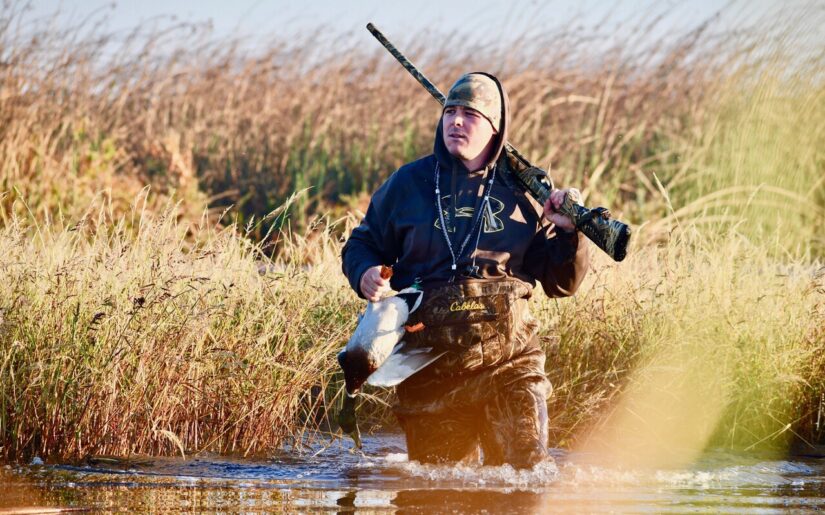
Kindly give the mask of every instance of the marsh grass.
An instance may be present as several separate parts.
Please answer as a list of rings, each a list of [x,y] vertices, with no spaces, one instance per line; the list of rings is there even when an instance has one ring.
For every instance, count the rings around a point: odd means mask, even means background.
[[[272,449],[286,438],[301,433],[301,419],[313,423],[313,413],[323,408],[323,388],[334,362],[334,353],[351,329],[356,303],[340,280],[330,287],[329,278],[339,275],[333,246],[314,240],[312,250],[316,263],[308,268],[300,247],[291,246],[282,259],[269,265],[275,270],[259,276],[260,248],[250,243],[237,228],[189,227],[176,221],[174,206],[156,215],[142,211],[142,198],[131,220],[109,218],[108,207],[91,212],[80,224],[27,226],[27,221],[12,219],[2,233],[2,354],[0,412],[3,453],[8,458],[24,455],[79,457],[92,453],[128,454],[137,452],[176,453],[205,450],[247,454]],[[197,245],[187,242],[187,231],[200,233]]]
[[[633,407],[619,401],[623,394],[644,384],[645,395],[656,395],[656,413],[641,416],[629,433],[642,438],[651,435],[641,428],[662,423],[661,441],[672,441],[675,432],[703,428],[700,448],[711,444],[737,449],[783,449],[795,434],[811,442],[823,438],[822,426],[815,424],[820,396],[825,386],[825,340],[825,269],[808,264],[776,261],[763,245],[756,245],[736,230],[711,238],[691,226],[675,235],[666,246],[642,248],[619,266],[598,256],[594,272],[576,297],[564,301],[538,300],[535,306],[549,332],[559,337],[548,349],[548,375],[557,387],[550,404],[556,441],[569,443],[612,424],[617,417],[633,412]],[[655,439],[635,443],[650,446]],[[666,425],[669,418],[678,428]]]
[[[336,429],[330,420],[341,387],[334,356],[351,333],[360,306],[339,271],[340,241],[328,223],[302,235],[285,235],[284,250],[274,262],[243,235],[243,228],[187,224],[178,220],[173,206],[157,215],[144,210],[139,198],[131,220],[110,218],[109,207],[99,208],[75,225],[39,224],[12,216],[0,235],[0,248],[4,256],[0,285],[3,361],[0,370],[0,433],[6,458],[32,456],[79,458],[90,454],[189,453],[205,450],[245,454],[271,452],[287,442]],[[659,370],[701,369],[710,377],[696,392],[713,391],[719,408],[687,420],[666,409],[660,416],[707,428],[705,441],[738,449],[782,446],[794,433],[812,442],[823,436],[816,423],[818,400],[825,390],[825,272],[809,264],[774,260],[769,251],[734,230],[714,240],[690,226],[672,237],[667,245],[641,248],[620,265],[596,254],[594,269],[577,296],[557,301],[535,295],[532,309],[541,320],[548,357],[547,372],[556,389],[550,403],[554,443],[571,446],[608,421],[623,395],[639,383],[671,400],[678,374],[650,386],[645,378]],[[391,425],[386,392],[369,391],[379,396],[364,409],[368,422]],[[660,356],[684,356],[685,361],[661,361]],[[195,244],[187,233],[199,235]]]
[[[434,101],[364,32],[340,35],[324,30],[292,34],[251,51],[241,40],[213,40],[203,27],[159,21],[124,33],[107,32],[105,13],[64,29],[55,20],[30,20],[23,3],[6,0],[0,22],[0,168],[7,212],[20,197],[41,217],[65,215],[76,219],[102,191],[118,214],[128,212],[131,200],[147,183],[152,185],[157,210],[172,196],[181,202],[180,215],[196,220],[206,205],[215,221],[228,206],[241,223],[277,208],[295,191],[310,188],[292,207],[292,223],[304,228],[315,213],[363,206],[367,196],[395,168],[430,151],[438,108]],[[822,120],[821,59],[792,59],[797,45],[785,35],[807,32],[823,15],[813,8],[781,23],[769,19],[772,29],[721,33],[711,20],[677,37],[667,34],[650,42],[643,35],[658,33],[665,11],[623,28],[640,39],[614,44],[607,27],[569,25],[496,44],[442,34],[390,35],[443,90],[468,69],[486,69],[501,76],[513,103],[512,141],[537,164],[550,169],[558,184],[579,186],[590,203],[608,205],[634,224],[668,215],[654,175],[681,201],[690,202],[751,176],[750,186],[765,184],[787,189],[822,208],[821,187],[812,192],[772,181],[794,163],[809,189],[820,168],[821,131],[806,129]],[[753,191],[739,191],[722,200],[729,204],[745,203]],[[745,145],[730,129],[730,125],[745,133]],[[798,142],[808,154],[793,154]],[[750,137],[758,131],[769,144]],[[268,228],[265,223],[253,236],[260,237]],[[801,123],[782,125],[795,116]]]
[[[3,457],[77,458],[92,454],[224,452],[246,454],[268,452],[312,434],[336,428],[327,419],[341,389],[334,354],[349,337],[361,305],[340,273],[341,234],[349,234],[372,189],[401,163],[429,152],[438,107],[387,56],[350,38],[306,33],[251,53],[235,42],[211,42],[197,26],[142,27],[127,35],[110,34],[95,20],[62,31],[27,23],[20,3],[6,2],[0,20],[0,304],[0,435]],[[604,204],[635,226],[630,256],[620,265],[595,252],[592,272],[574,299],[552,300],[534,295],[555,393],[550,402],[553,442],[571,447],[599,439],[625,415],[661,405],[649,418],[662,421],[661,431],[681,426],[692,446],[721,445],[739,449],[780,448],[792,437],[822,441],[825,430],[825,290],[823,268],[825,109],[821,49],[800,60],[786,27],[763,34],[715,34],[711,24],[647,47],[598,46],[600,30],[561,30],[508,46],[452,44],[447,36],[397,41],[442,89],[469,67],[500,73],[511,95],[515,124],[511,139],[539,165],[550,167],[558,184],[581,187],[591,204]],[[370,390],[374,401],[363,410],[372,424],[391,425],[390,393]],[[795,29],[820,26],[821,10],[800,13]]]

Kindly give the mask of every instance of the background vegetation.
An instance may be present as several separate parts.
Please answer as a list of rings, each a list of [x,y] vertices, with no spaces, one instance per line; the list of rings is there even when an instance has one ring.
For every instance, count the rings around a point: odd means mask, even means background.
[[[247,453],[266,451],[323,424],[339,383],[333,356],[353,328],[360,304],[338,271],[341,239],[356,223],[373,189],[398,165],[429,152],[439,107],[365,33],[337,39],[321,31],[249,51],[236,41],[211,41],[194,26],[139,27],[127,37],[105,32],[105,19],[63,29],[27,19],[20,4],[6,3],[0,18],[0,350],[0,441],[4,457],[80,457],[92,453],[185,452],[203,449]],[[554,441],[568,446],[598,428],[621,406],[620,396],[664,368],[715,370],[701,391],[719,400],[714,416],[699,420],[707,444],[745,449],[786,444],[793,434],[812,442],[825,435],[825,230],[825,89],[823,85],[822,9],[811,8],[786,23],[766,22],[753,31],[718,33],[711,22],[677,38],[612,45],[600,27],[566,29],[505,45],[454,40],[440,35],[417,35],[397,42],[443,90],[468,68],[498,73],[511,95],[515,122],[511,140],[538,164],[550,168],[557,184],[580,187],[591,205],[604,204],[635,227],[629,260],[617,265],[598,255],[582,291],[572,300],[536,299],[556,393],[551,401]],[[653,34],[657,20],[636,26],[635,34]],[[387,412],[378,401],[371,416],[387,422]],[[675,385],[659,381],[654,387],[668,393]],[[677,364],[660,356],[690,356]]]

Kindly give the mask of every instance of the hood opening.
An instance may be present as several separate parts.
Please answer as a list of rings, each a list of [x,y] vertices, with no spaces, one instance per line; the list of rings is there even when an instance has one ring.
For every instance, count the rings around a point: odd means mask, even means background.
[[[487,76],[492,79],[495,83],[501,96],[502,113],[501,120],[501,126],[498,132],[494,137],[495,141],[490,154],[485,162],[483,168],[488,167],[497,161],[501,155],[508,138],[509,120],[510,114],[509,99],[505,91],[498,78],[491,74],[483,72],[472,72]],[[434,145],[434,153],[439,163],[446,169],[451,170],[455,167],[460,170],[468,171],[461,160],[451,155],[443,139],[443,109],[442,115],[439,119],[435,132]]]

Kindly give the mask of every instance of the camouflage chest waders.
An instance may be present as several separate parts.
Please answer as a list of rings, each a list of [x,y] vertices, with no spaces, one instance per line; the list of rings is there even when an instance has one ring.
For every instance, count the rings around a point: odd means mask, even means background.
[[[448,352],[433,364],[404,381],[397,388],[399,402],[394,410],[405,432],[410,459],[422,462],[451,462],[477,459],[480,443],[486,465],[510,464],[517,467],[530,467],[550,457],[547,452],[547,421],[546,400],[552,388],[544,373],[545,356],[536,337],[538,322],[530,315],[527,305],[528,287],[516,280],[469,280],[425,289],[423,305],[409,322],[424,322],[425,330],[405,336],[409,344],[430,346]]]

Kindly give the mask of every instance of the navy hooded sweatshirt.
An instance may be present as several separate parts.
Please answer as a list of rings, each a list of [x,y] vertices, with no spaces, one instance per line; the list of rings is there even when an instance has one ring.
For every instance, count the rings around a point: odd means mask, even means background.
[[[509,101],[498,80],[492,75],[502,96],[503,115],[497,143],[485,167],[476,171],[468,171],[461,161],[449,154],[442,137],[442,120],[436,127],[434,153],[398,168],[374,193],[364,219],[353,231],[342,251],[343,270],[354,290],[363,298],[359,285],[362,274],[371,266],[393,265],[392,288],[399,291],[417,281],[426,289],[428,284],[441,283],[450,279],[461,280],[474,260],[479,277],[493,279],[514,278],[534,287],[537,280],[547,295],[553,297],[569,296],[575,292],[587,271],[589,261],[586,240],[578,232],[568,233],[557,229],[542,218],[542,206],[520,188],[508,168],[503,151],[509,123]],[[496,174],[490,195],[490,210],[482,209],[481,232],[476,249],[477,232],[472,233],[464,252],[457,259],[457,271],[451,271],[452,258],[442,230],[435,194],[435,165],[439,164],[441,207],[453,249],[456,254],[476,220],[475,212],[494,167]],[[453,174],[455,178],[455,196],[453,196]]]

